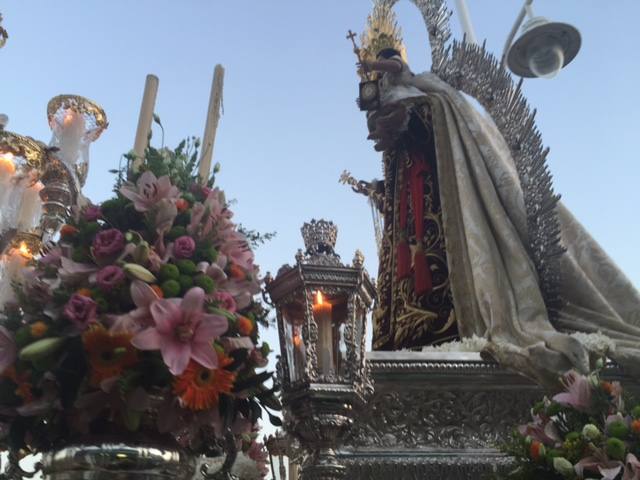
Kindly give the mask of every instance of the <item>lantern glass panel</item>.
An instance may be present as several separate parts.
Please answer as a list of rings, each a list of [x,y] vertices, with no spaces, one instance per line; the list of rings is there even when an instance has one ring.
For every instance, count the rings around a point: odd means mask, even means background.
[[[289,367],[290,381],[295,382],[303,379],[306,365],[306,357],[305,340],[303,336],[304,310],[302,303],[291,303],[282,308],[282,312],[284,323],[287,363]]]

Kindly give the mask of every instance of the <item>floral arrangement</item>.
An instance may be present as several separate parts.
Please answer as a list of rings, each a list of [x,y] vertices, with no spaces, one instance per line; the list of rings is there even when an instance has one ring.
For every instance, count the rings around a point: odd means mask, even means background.
[[[550,399],[546,398],[535,405],[532,410],[533,421],[520,427],[511,441],[503,449],[515,458],[517,467],[502,478],[526,480],[571,479],[640,480],[640,405],[625,395],[619,382],[602,381],[598,371],[586,376],[570,371],[562,380],[565,390]]]
[[[46,255],[32,259],[15,288],[16,301],[6,305],[0,320],[0,418],[7,436],[1,441],[15,450],[42,451],[80,439],[126,434],[128,438],[170,438],[196,454],[213,454],[225,432],[233,431],[250,457],[264,460],[255,441],[257,421],[265,410],[274,424],[279,420],[266,409],[279,410],[274,390],[264,385],[273,374],[259,370],[266,366],[270,347],[259,341],[259,326],[266,323],[267,312],[256,296],[262,289],[248,236],[234,222],[223,191],[214,186],[215,174],[205,187],[197,180],[197,140],[182,141],[176,150],[148,148],[142,169],[125,181],[123,170],[119,174],[114,197],[100,204],[78,208],[60,232],[60,239]],[[248,232],[253,241],[262,239],[258,233]]]

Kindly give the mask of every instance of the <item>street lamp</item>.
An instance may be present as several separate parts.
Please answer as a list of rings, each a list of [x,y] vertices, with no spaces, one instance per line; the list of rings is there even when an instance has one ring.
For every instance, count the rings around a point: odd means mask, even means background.
[[[531,5],[533,0],[526,0],[506,42],[503,55],[503,61],[515,75],[530,78],[537,77],[550,79],[556,76],[562,68],[569,64],[576,57],[581,45],[581,37],[579,31],[570,24],[550,21],[544,17],[534,16]],[[521,36],[512,44],[513,39],[526,14],[529,18],[523,27]]]
[[[338,463],[334,448],[338,447],[353,423],[353,408],[361,404],[372,389],[365,359],[365,340],[366,318],[374,300],[375,288],[364,268],[364,257],[358,250],[351,265],[344,265],[334,250],[338,230],[332,222],[312,220],[301,228],[307,252],[298,251],[295,266],[284,265],[274,279],[268,277],[266,289],[276,309],[279,336],[282,355],[278,365],[278,375],[282,388],[285,410],[285,429],[299,440],[310,454],[302,470],[302,479],[344,479],[346,469]]]

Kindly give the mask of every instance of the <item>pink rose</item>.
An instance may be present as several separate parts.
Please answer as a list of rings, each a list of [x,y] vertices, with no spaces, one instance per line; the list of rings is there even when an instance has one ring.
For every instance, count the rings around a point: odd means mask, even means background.
[[[125,272],[119,267],[114,265],[110,265],[103,268],[97,273],[96,282],[99,288],[104,292],[108,292],[118,287],[124,283],[125,279]]]
[[[184,236],[179,237],[175,241],[173,247],[173,252],[175,257],[179,259],[183,259],[190,258],[194,254],[196,245],[194,239],[189,236]]]
[[[77,294],[73,294],[65,306],[63,310],[64,315],[80,330],[85,330],[91,322],[95,319],[97,306],[95,301],[88,297]]]
[[[236,313],[237,307],[234,297],[230,293],[222,291],[218,291],[213,293],[211,297],[216,302],[217,302],[219,307],[223,309],[227,310],[232,313]]]
[[[95,221],[102,217],[102,213],[100,207],[93,205],[89,205],[82,212],[84,220],[91,222]]]
[[[92,251],[94,256],[98,259],[104,259],[116,256],[118,254],[124,249],[125,243],[125,238],[121,231],[117,229],[107,229],[109,230],[104,230],[98,233],[94,239]]]

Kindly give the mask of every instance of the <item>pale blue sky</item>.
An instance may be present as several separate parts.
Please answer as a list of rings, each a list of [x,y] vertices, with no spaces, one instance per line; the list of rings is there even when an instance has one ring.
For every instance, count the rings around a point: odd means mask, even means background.
[[[367,0],[252,0],[166,0],[56,1],[4,0],[0,6],[11,39],[0,53],[0,110],[12,118],[8,129],[49,141],[45,112],[48,99],[63,92],[90,96],[105,108],[111,127],[93,147],[91,169],[85,193],[96,202],[108,197],[113,179],[106,171],[117,166],[120,155],[132,147],[145,74],[154,73],[161,77],[157,110],[166,128],[166,144],[173,146],[186,135],[202,135],[214,63],[226,66],[225,111],[218,134],[215,157],[224,166],[219,181],[230,198],[237,198],[236,219],[255,229],[279,232],[275,240],[257,252],[263,271],[276,271],[283,262],[290,262],[302,242],[298,228],[311,217],[333,219],[340,227],[338,250],[349,261],[357,247],[364,251],[370,272],[375,272],[377,261],[368,203],[337,182],[343,168],[366,180],[380,175],[380,157],[366,139],[366,128],[362,113],[356,108],[357,82],[353,54],[345,36],[347,29],[362,30],[371,3]],[[550,164],[556,187],[569,207],[636,284],[640,286],[640,256],[637,252],[640,233],[637,211],[640,201],[640,164],[638,156],[640,91],[637,86],[640,69],[635,43],[640,4],[637,0],[539,0],[534,3],[536,13],[575,24],[583,34],[583,48],[575,61],[553,81],[535,80],[524,83],[531,104],[539,109],[538,122],[546,144],[551,147]],[[479,39],[487,37],[489,48],[500,51],[521,1],[468,0]],[[427,69],[429,54],[425,28],[415,7],[405,0],[397,8],[408,48],[409,59],[415,71]],[[455,33],[459,32],[456,16],[452,18]]]

